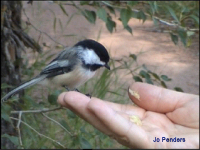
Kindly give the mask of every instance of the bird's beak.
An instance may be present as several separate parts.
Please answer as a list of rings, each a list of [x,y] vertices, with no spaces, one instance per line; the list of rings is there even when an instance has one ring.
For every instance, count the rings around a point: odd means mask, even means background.
[[[110,66],[107,64],[103,65],[109,70],[110,70]]]

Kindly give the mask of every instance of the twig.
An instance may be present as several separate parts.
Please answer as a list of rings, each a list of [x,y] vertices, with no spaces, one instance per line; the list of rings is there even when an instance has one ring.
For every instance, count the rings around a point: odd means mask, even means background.
[[[62,3],[62,5],[65,5],[74,6],[74,4],[66,3]]]
[[[21,49],[22,47],[22,49],[26,54],[26,51],[25,51],[23,43],[21,42],[20,41],[17,35],[15,33],[14,35],[14,31],[13,33],[11,29],[11,33],[13,34],[11,34],[13,38],[14,42],[15,40],[16,42],[19,46]]]
[[[152,16],[152,17],[163,24],[170,26],[177,27],[184,29],[186,29],[192,31],[199,31],[199,29],[189,29],[181,26],[177,24],[170,23],[166,21],[161,19],[161,18],[154,16]],[[124,8],[126,7],[115,6],[106,2],[107,1],[101,1],[103,4],[111,7],[120,8]],[[136,9],[132,9],[132,11],[137,12],[138,12],[140,11]],[[150,15],[144,12],[145,15],[151,17]]]
[[[63,148],[65,148],[64,145],[63,145],[59,142],[47,136],[40,133],[28,124],[25,122],[21,120],[21,124],[22,123],[34,131],[40,136],[44,137],[52,141],[53,142],[57,143],[57,144]],[[13,117],[9,117],[14,120],[20,120],[18,119]]]
[[[58,107],[51,109],[46,109],[38,110],[34,110],[20,111],[11,111],[12,114],[17,114],[21,112],[24,113],[42,113],[43,111],[43,113],[57,110],[62,109],[61,105],[60,107]]]
[[[30,21],[30,20],[25,11],[25,9],[23,9],[23,11],[27,19],[29,24],[37,31],[44,34],[48,37],[53,41],[58,44],[62,45],[64,47],[66,46],[62,44],[53,39],[52,37],[45,32],[42,31],[36,28]]]
[[[3,32],[5,30],[6,32],[5,28],[9,28],[8,29],[9,32],[7,32],[8,36],[11,36],[13,39],[13,43],[15,40],[15,44],[16,43],[18,48],[16,49],[17,53],[18,56],[19,51],[23,50],[25,52],[24,44],[28,47],[32,47],[30,48],[35,49],[39,52],[41,52],[42,51],[40,46],[34,42],[34,40],[29,37],[25,32],[24,33],[22,28],[21,30],[21,26],[20,28],[15,21],[15,20],[12,19],[11,16],[10,16],[6,14],[4,18],[5,20],[5,24]],[[23,42],[23,43],[21,42],[22,40]],[[8,19],[9,18],[11,19]]]
[[[5,49],[4,54],[5,52],[6,59],[8,63],[8,65],[7,63],[8,68],[10,74],[12,69],[13,71],[14,69],[13,70],[14,66],[11,60],[11,58],[8,48],[9,43],[7,42],[5,42]],[[2,101],[1,102],[2,104]]]
[[[19,137],[19,142],[21,147],[24,148],[22,142],[21,136],[20,127],[21,120],[22,112],[20,110],[19,115],[18,119],[19,118],[18,120],[17,129]]]
[[[41,34],[43,33],[40,32],[37,42],[39,43],[39,41],[41,37]]]
[[[56,123],[57,124],[66,131],[66,132],[70,134],[70,136],[73,136],[67,129],[58,122],[55,120],[49,117],[43,113],[41,114],[50,120]]]

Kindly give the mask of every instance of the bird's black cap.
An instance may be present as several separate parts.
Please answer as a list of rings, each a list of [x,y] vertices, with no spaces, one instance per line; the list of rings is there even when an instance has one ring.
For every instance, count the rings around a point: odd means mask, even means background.
[[[101,61],[105,62],[107,64],[109,61],[109,55],[105,47],[101,44],[95,41],[90,39],[86,39],[86,40],[81,41],[74,45],[75,46],[80,46],[84,48],[93,49],[95,52],[99,57]]]

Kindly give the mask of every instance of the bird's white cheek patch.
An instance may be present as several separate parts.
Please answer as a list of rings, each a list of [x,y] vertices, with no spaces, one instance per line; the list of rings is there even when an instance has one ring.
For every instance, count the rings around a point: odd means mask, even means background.
[[[102,62],[98,56],[93,50],[87,49],[85,50],[80,54],[82,59],[83,59],[86,64],[92,64],[90,65],[95,64],[105,65],[105,62]]]

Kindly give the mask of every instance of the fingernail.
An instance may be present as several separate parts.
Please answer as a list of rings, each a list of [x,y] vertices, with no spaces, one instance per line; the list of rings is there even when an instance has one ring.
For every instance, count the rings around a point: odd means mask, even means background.
[[[140,101],[140,96],[138,92],[136,91],[134,91],[129,88],[129,93],[133,96]]]

